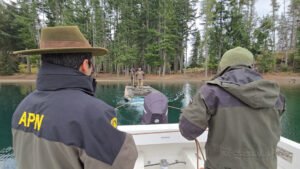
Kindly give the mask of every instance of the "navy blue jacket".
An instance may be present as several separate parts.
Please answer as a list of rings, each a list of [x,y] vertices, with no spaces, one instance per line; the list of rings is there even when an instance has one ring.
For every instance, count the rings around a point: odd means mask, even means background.
[[[114,168],[128,169],[133,168],[137,155],[136,148],[132,136],[116,129],[117,120],[115,114],[114,108],[108,105],[94,96],[96,83],[94,79],[85,75],[74,69],[48,63],[44,63],[38,75],[36,90],[27,96],[19,105],[14,113],[12,121],[13,143],[14,150],[18,167],[26,169],[48,169],[52,168],[59,169],[72,168],[76,169],[89,168]]]

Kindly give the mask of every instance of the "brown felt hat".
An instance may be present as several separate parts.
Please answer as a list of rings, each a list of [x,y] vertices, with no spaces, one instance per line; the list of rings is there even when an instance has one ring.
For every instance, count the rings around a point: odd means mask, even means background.
[[[58,27],[53,27],[43,28],[41,31],[40,44],[40,48],[38,49],[20,50],[22,51],[14,51],[13,54],[28,55],[34,55],[54,53],[92,53],[93,56],[97,56],[104,55],[107,53],[107,49],[98,47],[92,47],[87,40],[80,31],[78,27],[76,26],[56,26]]]

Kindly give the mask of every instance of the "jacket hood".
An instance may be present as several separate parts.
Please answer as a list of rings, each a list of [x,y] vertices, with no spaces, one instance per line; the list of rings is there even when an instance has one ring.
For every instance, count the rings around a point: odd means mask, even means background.
[[[266,108],[273,107],[276,103],[280,94],[280,88],[276,83],[262,79],[262,78],[258,73],[253,70],[246,67],[242,67],[238,66],[239,67],[234,67],[230,68],[218,77],[212,81],[209,81],[208,84],[212,84],[217,85],[247,105],[253,108]]]
[[[43,62],[42,66],[38,74],[37,83],[37,90],[46,91],[52,91],[64,89],[71,89],[80,90],[90,95],[94,95],[96,87],[96,80],[91,77],[85,75],[79,71],[75,69],[49,63]]]

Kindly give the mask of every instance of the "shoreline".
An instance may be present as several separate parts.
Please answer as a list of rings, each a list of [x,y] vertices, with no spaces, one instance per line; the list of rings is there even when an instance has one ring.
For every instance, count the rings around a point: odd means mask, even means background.
[[[210,79],[214,76],[212,75],[208,76],[208,78],[204,78],[206,77],[201,73],[188,73],[184,74],[170,74],[163,76],[156,75],[150,74],[146,74],[145,77],[144,83],[153,83],[157,82],[174,83],[193,82],[191,83],[202,82]],[[300,73],[291,73],[285,72],[283,73],[272,73],[264,74],[262,75],[264,79],[269,80],[276,82],[280,85],[300,85]],[[16,75],[6,76],[0,76],[0,83],[35,83],[37,75],[35,74],[14,74]],[[109,83],[110,82],[119,82],[130,83],[130,76],[121,75],[117,76],[116,74],[102,73],[101,74],[97,74],[96,77],[97,82]]]

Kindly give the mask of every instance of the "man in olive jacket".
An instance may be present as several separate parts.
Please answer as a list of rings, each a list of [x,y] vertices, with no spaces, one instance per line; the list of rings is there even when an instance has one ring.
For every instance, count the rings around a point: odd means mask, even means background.
[[[103,55],[107,53],[107,50],[103,48],[92,48],[76,26],[67,26],[65,27],[53,27],[43,29],[41,33],[40,49],[35,49],[15,52],[15,54],[21,54],[25,55],[38,54],[42,54],[42,65],[38,75],[36,86],[36,90],[27,96],[19,105],[14,113],[12,120],[13,146],[18,169],[133,169],[137,156],[137,150],[132,136],[116,129],[117,123],[114,108],[108,105],[94,96],[95,92],[96,82],[91,76],[93,69],[91,60],[93,56]]]
[[[205,146],[207,159],[205,165],[205,169],[277,169],[276,151],[276,147],[281,135],[280,117],[284,111],[285,105],[284,97],[280,95],[280,90],[277,84],[263,79],[260,74],[252,69],[254,60],[251,52],[244,48],[238,47],[225,52],[219,64],[220,73],[212,80],[203,85],[194,97],[193,102],[187,107],[182,110],[179,127],[182,135],[188,140],[192,140],[196,138],[204,132],[208,127],[208,138]]]

